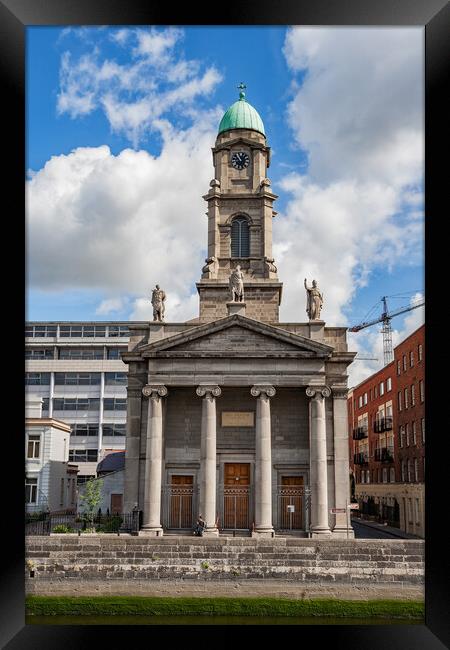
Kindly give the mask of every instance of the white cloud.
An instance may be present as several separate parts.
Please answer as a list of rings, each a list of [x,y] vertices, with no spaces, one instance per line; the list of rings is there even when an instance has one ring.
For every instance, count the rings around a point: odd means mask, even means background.
[[[97,308],[95,312],[98,315],[106,315],[123,311],[126,307],[128,303],[128,297],[118,297],[116,298],[111,298],[103,300]]]
[[[146,303],[155,284],[159,283],[167,294],[167,319],[172,321],[198,316],[194,283],[199,279],[204,261],[207,238],[206,204],[201,196],[207,192],[213,169],[210,155],[205,155],[214,140],[218,117],[216,112],[198,114],[198,121],[189,130],[176,132],[166,121],[157,124],[164,142],[160,154],[157,158],[144,151],[124,150],[117,156],[112,155],[108,147],[78,148],[68,155],[55,156],[27,182],[28,285],[42,290],[99,289],[114,296],[130,294],[139,297],[130,307],[137,318],[144,310],[151,315],[151,305]],[[114,306],[109,298],[99,308],[103,313]]]
[[[103,57],[100,43],[74,61],[69,51],[62,54],[60,68],[60,88],[57,99],[57,111],[60,115],[67,113],[72,119],[87,115],[98,109],[104,112],[112,131],[123,135],[130,140],[135,148],[154,127],[154,122],[170,111],[175,109],[180,117],[189,117],[188,109],[201,100],[201,96],[209,96],[223,77],[213,65],[202,71],[200,61],[186,60],[176,47],[185,34],[178,28],[157,29],[153,28],[121,29],[110,34],[109,42],[123,48],[128,48],[129,62],[119,64],[116,60]]]
[[[279,215],[274,224],[274,253],[280,276],[286,279],[281,314],[282,320],[303,320],[305,316],[303,279],[316,279],[324,295],[323,317],[330,325],[348,325],[346,313],[358,289],[368,283],[375,268],[392,270],[400,265],[421,264],[423,260],[422,188],[423,174],[423,29],[296,28],[288,30],[284,51],[289,66],[294,74],[304,73],[304,78],[292,83],[293,100],[288,105],[287,118],[297,145],[308,153],[308,173],[304,176],[294,173],[287,175],[281,183],[281,189],[290,195],[284,214]]]

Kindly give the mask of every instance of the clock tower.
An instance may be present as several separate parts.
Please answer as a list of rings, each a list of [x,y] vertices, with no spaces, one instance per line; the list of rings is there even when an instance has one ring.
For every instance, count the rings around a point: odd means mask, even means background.
[[[220,123],[215,145],[212,149],[214,172],[209,191],[204,197],[208,205],[208,254],[201,278],[197,285],[200,298],[200,322],[208,322],[228,315],[227,304],[232,299],[229,287],[230,273],[239,265],[244,277],[244,303],[247,317],[266,322],[278,322],[282,290],[282,283],[278,281],[277,271],[272,254],[272,220],[276,214],[272,206],[277,196],[271,192],[270,181],[267,177],[267,170],[270,164],[270,148],[267,143],[263,122],[256,110],[245,100],[244,86],[241,82],[239,98],[225,113]]]

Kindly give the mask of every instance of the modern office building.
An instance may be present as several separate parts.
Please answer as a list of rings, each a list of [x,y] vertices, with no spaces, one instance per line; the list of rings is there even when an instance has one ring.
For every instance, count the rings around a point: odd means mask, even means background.
[[[111,451],[125,450],[126,409],[127,405],[127,366],[121,361],[121,352],[126,351],[129,337],[128,322],[27,322],[25,332],[25,386],[27,396],[43,398],[42,417],[61,419],[70,426],[69,460],[79,466],[78,484],[83,483],[90,477],[96,475],[97,464]]]

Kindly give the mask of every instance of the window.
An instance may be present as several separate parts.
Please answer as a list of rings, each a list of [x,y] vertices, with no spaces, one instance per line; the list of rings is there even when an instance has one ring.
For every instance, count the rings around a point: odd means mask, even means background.
[[[105,385],[116,385],[127,386],[127,373],[123,372],[105,372]]]
[[[363,470],[361,473],[361,483],[365,483],[365,473]]]
[[[362,395],[360,397],[359,395],[358,401],[358,405],[360,409],[363,405],[363,399]]]
[[[27,456],[28,459],[34,459],[40,457],[40,435],[28,435]]]
[[[364,393],[363,400],[363,404],[366,405],[367,405],[367,393],[368,392]]]
[[[403,369],[405,372],[407,368],[406,355],[403,355]]]
[[[100,385],[100,373],[74,372],[58,373],[58,371],[55,375],[55,385]]]
[[[96,348],[59,348],[59,359],[64,360],[102,360],[104,357],[103,347]]]
[[[401,373],[401,363],[399,359],[397,362],[397,375],[400,375]]]
[[[404,427],[402,424],[399,428],[399,446],[402,448],[404,445]]]
[[[122,353],[127,351],[127,348],[123,347],[115,347],[113,348],[107,348],[107,359],[111,360],[114,359],[121,359],[121,355]],[[111,331],[111,326],[110,329]]]
[[[404,390],[404,405],[405,409],[408,409],[408,390],[407,386]]]
[[[401,478],[402,482],[405,482],[406,480],[406,465],[405,461],[402,461],[401,466]]]
[[[127,409],[127,402],[126,398],[104,398],[104,410],[122,411]]]
[[[376,385],[374,388],[374,398],[376,399],[378,396],[378,389]]]
[[[424,383],[422,379],[421,381],[420,379],[419,384],[420,402],[423,403],[424,401],[425,396],[424,395]]]
[[[418,468],[418,461],[416,457],[414,460],[414,481],[417,482],[419,481]]]
[[[421,430],[422,442],[425,443],[425,420],[423,417],[421,420]]]
[[[53,348],[30,348],[25,350],[25,360],[39,360],[54,359],[54,352]]]
[[[97,398],[53,398],[53,407],[55,411],[67,410],[70,411],[83,411],[87,410],[91,411],[95,411],[99,410],[99,404],[100,400]]]
[[[249,238],[249,225],[247,219],[244,217],[238,217],[233,219],[231,227],[231,257],[249,257],[250,253]]]
[[[105,337],[106,333],[106,327],[97,325],[82,325],[78,324],[76,325],[60,326],[60,337],[76,338],[81,337]]]
[[[128,326],[118,325],[120,326],[114,326],[110,325],[109,328],[109,337],[129,337],[129,330]]]
[[[36,504],[37,500],[37,478],[26,477],[25,482],[25,502],[28,504]]]
[[[383,483],[387,483],[388,482],[387,475],[387,468],[383,468],[382,473],[382,481]]]
[[[414,365],[414,351],[410,351],[410,367],[413,367]]]
[[[380,396],[384,395],[384,382],[381,382],[380,385],[380,393],[379,391]]]
[[[407,448],[410,444],[409,427],[409,423],[406,423],[405,425],[406,443]]]
[[[389,482],[394,483],[395,481],[395,468],[391,467],[389,471]]]
[[[103,436],[118,436],[122,437],[126,435],[126,424],[108,424],[103,426]]]
[[[366,483],[370,483],[370,471],[368,470],[366,470]]]
[[[94,475],[78,475],[77,478],[77,485],[82,485],[86,483],[89,479],[94,478],[95,478]]]
[[[50,373],[31,372],[27,372],[25,375],[25,385],[50,385]]]
[[[45,337],[56,337],[57,331],[57,325],[46,325],[40,326],[34,325],[36,326],[27,326],[25,329],[25,337],[34,337],[38,338]]]
[[[401,411],[402,411],[402,393],[400,392],[398,392],[398,410]]]
[[[69,449],[69,462],[96,462],[98,457],[98,449]]]
[[[392,387],[392,378],[390,377],[388,377],[386,381],[386,389],[388,392],[391,391]]]
[[[416,423],[414,420],[412,423],[412,444],[415,445],[417,444],[416,435]]]
[[[415,406],[415,384],[411,385],[411,406]]]
[[[411,461],[409,458],[407,461],[407,482],[412,482],[412,470]]]
[[[98,436],[98,424],[77,424],[71,424],[71,436],[86,437],[93,437]]]
[[[48,414],[49,408],[49,398],[43,398],[42,409],[42,416],[46,411]]]
[[[422,361],[423,350],[422,349],[422,344],[419,344],[418,347],[418,360],[419,362]]]

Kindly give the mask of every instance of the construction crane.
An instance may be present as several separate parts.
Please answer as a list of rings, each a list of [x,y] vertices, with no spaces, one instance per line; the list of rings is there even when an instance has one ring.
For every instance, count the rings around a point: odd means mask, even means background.
[[[356,332],[380,322],[384,324],[381,331],[383,335],[383,344],[384,364],[385,366],[393,360],[392,332],[391,323],[391,319],[396,316],[417,308],[425,304],[425,299],[421,299],[413,304],[405,306],[388,313],[387,296],[382,296],[381,301],[383,304],[383,312],[378,318],[364,322],[349,328],[349,332]]]

